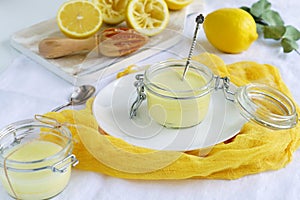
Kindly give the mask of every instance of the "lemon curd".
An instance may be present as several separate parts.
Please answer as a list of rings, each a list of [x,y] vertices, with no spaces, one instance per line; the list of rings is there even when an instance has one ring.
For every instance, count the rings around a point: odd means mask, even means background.
[[[155,121],[164,126],[172,128],[181,128],[190,127],[199,124],[205,117],[208,111],[210,99],[210,92],[204,89],[207,84],[207,81],[201,74],[194,70],[189,70],[186,75],[185,79],[182,79],[183,69],[184,68],[168,67],[151,77],[151,83],[146,88],[148,110],[150,115]]]
[[[52,166],[60,160],[58,156],[54,157],[64,149],[59,145],[52,142],[39,140],[34,140],[28,143],[17,145],[6,152],[3,156],[13,163],[6,166],[6,169],[1,168],[1,182],[10,195],[18,199],[45,199],[54,196],[62,191],[68,183],[71,172],[71,166],[68,167],[65,172],[53,172],[50,168],[40,169],[48,166]],[[30,164],[22,165],[22,162],[26,163],[30,162]],[[35,169],[37,170],[25,171],[29,169]],[[17,170],[11,170],[11,168],[19,169]],[[46,159],[53,156],[51,159]]]

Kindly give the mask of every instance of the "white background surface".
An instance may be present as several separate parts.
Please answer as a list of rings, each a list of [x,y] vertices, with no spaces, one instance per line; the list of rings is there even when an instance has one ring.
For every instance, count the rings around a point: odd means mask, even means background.
[[[53,1],[47,0],[28,0],[24,1],[14,0],[0,0],[0,23],[2,28],[0,34],[0,53],[1,57],[0,62],[0,71],[9,65],[14,57],[18,55],[10,46],[9,41],[10,36],[15,32],[24,28],[45,20],[55,17],[57,11],[59,7],[65,0],[57,0]]]
[[[124,180],[90,172],[74,170],[69,185],[56,199],[185,199],[288,199],[300,199],[300,150],[294,153],[294,160],[283,169],[275,171],[271,171],[248,176],[240,179],[231,181],[223,180],[192,180],[170,181],[154,181]],[[9,45],[9,37],[14,32],[44,20],[54,17],[59,6],[64,1],[28,0],[24,1],[12,0],[0,0],[0,17],[1,23],[0,40],[1,44],[0,51],[0,83],[0,128],[12,122],[30,117],[34,114],[47,112],[54,107],[66,101],[73,88],[70,84],[49,72],[45,69],[15,52]],[[238,61],[248,60],[275,65],[279,68],[286,83],[291,90],[298,104],[300,104],[299,80],[300,68],[299,60],[300,56],[294,52],[289,54],[283,54],[279,44],[259,38],[246,52],[236,55],[229,55],[221,53],[214,49],[206,40],[202,30],[200,31],[199,40],[208,52],[215,53],[225,60],[227,64]],[[300,1],[296,0],[272,0],[273,8],[279,12],[286,24],[290,24],[300,29],[299,11]],[[238,7],[244,5],[250,6],[255,1],[219,0],[205,0],[205,6],[204,15],[218,8],[225,7]],[[0,188],[0,199],[10,199],[1,186]],[[191,22],[186,31],[190,36],[193,32],[193,22]]]

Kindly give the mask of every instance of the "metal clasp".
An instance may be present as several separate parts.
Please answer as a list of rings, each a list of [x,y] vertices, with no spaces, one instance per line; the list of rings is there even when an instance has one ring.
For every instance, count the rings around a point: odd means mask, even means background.
[[[222,89],[223,89],[224,95],[227,101],[228,100],[232,102],[236,101],[235,100],[235,91],[232,91],[232,89],[233,88],[229,87],[233,85],[230,83],[230,78],[228,77],[223,77],[215,76],[215,90]]]
[[[136,99],[133,103],[130,110],[130,118],[132,118],[137,115],[137,111],[141,104],[146,98],[146,94],[144,92],[144,84],[143,80],[144,80],[143,74],[137,74],[135,78],[136,78],[137,81],[134,82],[134,87],[135,85],[137,93],[137,97]]]
[[[68,156],[67,157],[51,166],[52,171],[54,172],[58,172],[62,173],[66,172],[66,171],[70,165],[73,167],[77,165],[79,162],[74,154],[72,154]],[[65,164],[63,163],[68,162]],[[61,166],[62,165],[64,166]]]

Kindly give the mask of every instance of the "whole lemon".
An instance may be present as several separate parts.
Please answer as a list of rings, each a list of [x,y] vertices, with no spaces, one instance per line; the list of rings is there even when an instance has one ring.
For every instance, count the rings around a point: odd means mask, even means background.
[[[256,28],[256,24],[252,16],[247,12],[241,9],[237,8],[223,8],[212,12],[207,15],[204,21],[203,25],[204,31],[209,42],[215,47],[221,51],[228,53],[239,53],[248,49],[252,43],[256,40],[258,36]]]

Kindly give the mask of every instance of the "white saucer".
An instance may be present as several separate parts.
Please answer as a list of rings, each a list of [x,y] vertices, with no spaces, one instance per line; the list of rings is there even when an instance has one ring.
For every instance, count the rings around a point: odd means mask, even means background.
[[[204,121],[198,125],[190,128],[180,129],[172,129],[166,128],[158,124],[149,117],[147,109],[146,99],[142,104],[138,111],[137,116],[130,120],[129,113],[132,102],[136,99],[136,88],[132,85],[135,81],[135,73],[116,80],[108,85],[99,92],[96,97],[93,104],[93,113],[99,125],[104,131],[113,136],[122,139],[131,144],[142,147],[158,150],[164,150],[185,151],[208,147],[212,146],[219,143],[227,140],[236,135],[246,121],[233,104],[225,99],[222,91],[215,91],[212,95],[209,111]]]

